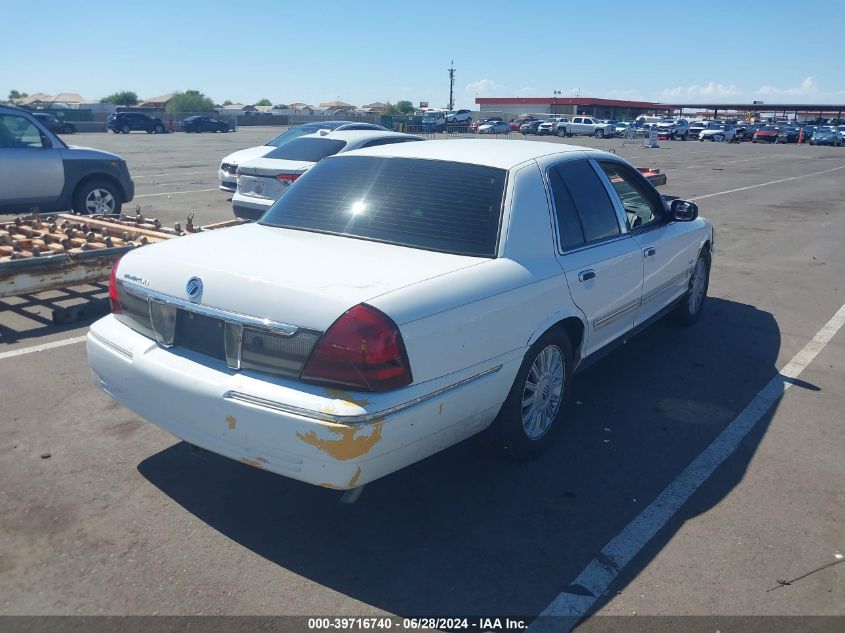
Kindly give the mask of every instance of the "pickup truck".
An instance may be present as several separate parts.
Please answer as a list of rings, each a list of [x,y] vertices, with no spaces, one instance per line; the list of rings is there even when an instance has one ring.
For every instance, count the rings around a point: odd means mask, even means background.
[[[597,138],[611,137],[615,135],[614,126],[608,123],[604,123],[593,117],[583,116],[574,116],[570,122],[558,126],[558,136],[565,136],[569,137],[577,135],[585,135],[594,136]]]

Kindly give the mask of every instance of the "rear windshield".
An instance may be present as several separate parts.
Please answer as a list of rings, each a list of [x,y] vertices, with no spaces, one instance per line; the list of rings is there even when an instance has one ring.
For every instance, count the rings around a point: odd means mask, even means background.
[[[436,251],[482,257],[495,257],[506,176],[505,170],[482,166],[432,160],[359,156],[347,156],[324,160],[298,180],[281,196],[261,219],[261,224],[343,235]]]
[[[341,140],[322,138],[297,138],[266,154],[264,158],[316,162],[326,157],[336,154],[346,146],[346,142]]]
[[[265,145],[279,147],[301,136],[314,133],[322,129],[328,129],[332,130],[339,126],[334,122],[325,122],[324,124],[318,123],[313,123],[301,125],[290,129],[284,133],[268,141]]]

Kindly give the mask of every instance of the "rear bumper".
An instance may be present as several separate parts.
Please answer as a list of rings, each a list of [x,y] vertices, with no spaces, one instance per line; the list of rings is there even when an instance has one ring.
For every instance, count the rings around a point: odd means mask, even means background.
[[[424,399],[412,398],[425,384],[384,394],[350,393],[279,379],[267,379],[249,372],[233,372],[217,361],[182,350],[166,350],[117,321],[110,315],[92,325],[87,342],[88,361],[95,383],[123,405],[181,439],[231,459],[312,484],[338,489],[352,489],[391,473],[454,444],[484,429],[494,418],[508,390],[516,360],[478,372],[444,390],[430,391]],[[344,424],[344,419],[361,421]]]
[[[234,215],[239,218],[254,221],[259,219],[272,205],[276,201],[268,199],[246,196],[236,192],[232,199]]]

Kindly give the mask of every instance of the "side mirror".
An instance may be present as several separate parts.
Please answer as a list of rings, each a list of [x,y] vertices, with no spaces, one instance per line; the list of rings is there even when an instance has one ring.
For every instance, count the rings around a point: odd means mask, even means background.
[[[697,219],[698,215],[698,206],[693,202],[680,199],[676,199],[671,202],[670,209],[670,214],[673,220],[677,221],[688,222]]]

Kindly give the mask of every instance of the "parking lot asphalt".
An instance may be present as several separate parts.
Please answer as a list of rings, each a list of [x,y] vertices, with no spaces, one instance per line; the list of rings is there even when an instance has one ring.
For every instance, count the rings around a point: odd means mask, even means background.
[[[661,149],[644,149],[641,141],[549,138],[524,142],[563,142],[614,150],[637,166],[662,168],[669,178],[661,193],[696,200],[717,231],[708,306],[692,329],[661,321],[577,377],[566,427],[551,450],[530,463],[504,463],[469,441],[367,486],[355,504],[339,504],[339,493],[302,484],[210,454],[201,454],[111,401],[91,383],[81,342],[90,319],[59,327],[48,322],[44,298],[81,300],[58,291],[41,297],[0,300],[0,382],[5,401],[0,430],[0,614],[148,614],[537,615],[562,596],[584,594],[576,582],[596,559],[611,571],[607,591],[590,601],[589,613],[619,615],[845,615],[845,564],[834,564],[845,552],[845,466],[842,424],[845,402],[845,332],[825,326],[845,303],[845,148],[661,141]],[[184,222],[190,212],[200,224],[231,218],[230,195],[217,190],[216,167],[223,154],[263,142],[278,132],[270,128],[245,128],[228,135],[77,135],[66,140],[124,155],[136,182],[136,203],[145,216]],[[775,379],[792,387],[769,408],[759,411],[746,438],[628,560],[617,562],[601,554],[619,535],[629,538],[646,510]],[[778,376],[793,358],[803,359],[800,377]],[[825,344],[807,345],[822,331]],[[103,287],[79,290],[97,296]]]

